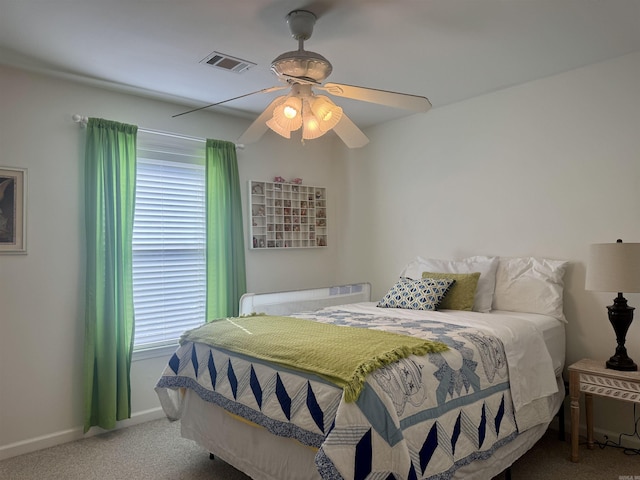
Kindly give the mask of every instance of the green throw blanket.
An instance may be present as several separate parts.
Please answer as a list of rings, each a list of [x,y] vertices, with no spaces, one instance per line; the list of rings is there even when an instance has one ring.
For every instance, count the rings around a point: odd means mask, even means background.
[[[269,361],[291,368],[317,374],[344,389],[345,401],[352,402],[357,399],[363,387],[366,375],[377,369],[413,354],[420,355],[445,351],[449,348],[443,343],[378,330],[341,326],[297,318],[258,315],[247,317],[218,319],[183,334],[180,340],[181,344],[191,341],[205,344]]]

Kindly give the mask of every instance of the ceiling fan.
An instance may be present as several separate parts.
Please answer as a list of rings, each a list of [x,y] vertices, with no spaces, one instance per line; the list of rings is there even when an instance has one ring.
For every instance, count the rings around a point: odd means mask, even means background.
[[[286,17],[292,37],[298,41],[298,50],[283,53],[271,62],[271,70],[285,85],[274,86],[174,115],[175,117],[258,93],[269,93],[288,88],[290,92],[273,100],[261,114],[238,139],[239,143],[253,143],[260,139],[269,128],[286,138],[290,138],[291,132],[302,129],[302,140],[318,138],[332,129],[350,149],[365,146],[369,140],[364,134],[329,97],[315,93],[320,90],[334,96],[347,98],[419,112],[427,112],[432,106],[426,97],[364,87],[333,83],[321,83],[332,73],[332,65],[326,58],[317,53],[304,50],[304,41],[310,38],[317,18],[315,14],[307,10],[293,10]]]

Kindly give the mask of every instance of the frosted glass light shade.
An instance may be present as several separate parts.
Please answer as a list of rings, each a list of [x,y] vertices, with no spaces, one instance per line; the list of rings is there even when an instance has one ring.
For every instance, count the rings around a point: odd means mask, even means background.
[[[326,132],[334,128],[341,119],[343,114],[342,108],[335,105],[327,96],[317,96],[311,104],[311,109],[318,122],[319,127],[322,131]]]
[[[286,99],[274,109],[272,119],[266,122],[267,126],[277,133],[287,138],[290,138],[290,132],[299,129],[302,125],[302,114],[301,116],[302,104],[300,98],[291,96],[289,97],[283,97]],[[287,131],[287,135],[283,133]]]
[[[303,118],[303,131],[302,138],[306,140],[314,139],[319,137],[327,133],[321,129],[318,120],[314,115],[311,109],[307,100],[306,99],[304,103]]]
[[[590,246],[590,255],[586,277],[585,288],[590,291],[640,293],[640,243],[620,243],[594,244]]]
[[[266,122],[266,124],[271,130],[280,135],[288,139],[291,137],[291,130],[286,128],[282,128],[275,120],[273,117]]]

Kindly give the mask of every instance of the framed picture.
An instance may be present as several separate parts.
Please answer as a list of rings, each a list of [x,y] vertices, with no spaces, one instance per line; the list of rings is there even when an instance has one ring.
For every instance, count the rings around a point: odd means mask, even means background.
[[[26,214],[27,170],[24,168],[4,167],[0,166],[0,254],[11,253],[26,254]]]

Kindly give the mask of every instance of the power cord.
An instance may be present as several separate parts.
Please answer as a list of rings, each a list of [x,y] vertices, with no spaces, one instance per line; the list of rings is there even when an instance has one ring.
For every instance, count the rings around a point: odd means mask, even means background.
[[[604,435],[605,442],[601,442],[597,441],[595,443],[602,449],[608,446],[621,449],[623,450],[624,454],[629,455],[640,455],[640,449],[630,447],[626,447],[622,445],[622,438],[627,437],[631,438],[635,437],[640,440],[640,434],[638,430],[638,425],[640,421],[640,417],[637,417],[636,412],[637,403],[633,403],[634,432],[630,433],[621,433],[618,437],[618,441],[616,442],[609,440],[608,436]]]

